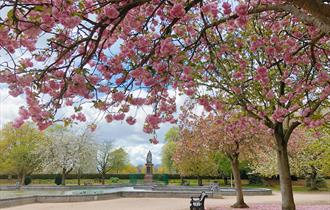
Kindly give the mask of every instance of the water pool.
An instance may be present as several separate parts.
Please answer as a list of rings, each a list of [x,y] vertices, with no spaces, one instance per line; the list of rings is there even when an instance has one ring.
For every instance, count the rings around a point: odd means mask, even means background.
[[[136,192],[151,191],[147,189],[136,189],[133,187],[123,187],[109,188],[101,187],[99,188],[95,187],[97,188],[83,189],[76,189],[72,190],[68,189],[39,189],[34,189],[12,190],[0,190],[0,199],[11,198],[22,197],[38,195],[85,195],[104,194],[108,193],[125,192]]]

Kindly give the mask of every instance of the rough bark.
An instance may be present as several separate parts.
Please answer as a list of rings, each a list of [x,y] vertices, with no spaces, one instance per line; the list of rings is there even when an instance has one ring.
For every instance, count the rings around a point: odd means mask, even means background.
[[[233,155],[230,157],[231,161],[231,165],[234,178],[236,194],[236,203],[231,206],[234,208],[249,208],[247,204],[244,201],[244,200],[241,181],[239,169],[239,164],[238,155]]]
[[[64,167],[62,170],[62,180],[61,185],[65,186],[66,176],[66,170]]]
[[[103,173],[101,179],[102,185],[105,185],[105,175]]]
[[[24,186],[25,174],[21,174],[23,175],[20,175],[20,187]]]
[[[330,5],[328,4],[323,3],[321,0],[289,0],[289,2],[291,2],[296,6],[306,11],[314,17],[318,19],[319,19],[320,22],[322,22],[327,25],[330,26],[330,12],[329,14],[330,9]]]
[[[79,167],[77,176],[78,182],[79,187],[81,184],[81,170]]]
[[[277,150],[278,166],[280,178],[280,183],[282,202],[282,210],[296,210],[293,195],[291,178],[289,162],[287,148],[287,142],[284,137],[285,136],[280,133],[284,133],[279,130],[275,130],[275,136],[277,144]]]

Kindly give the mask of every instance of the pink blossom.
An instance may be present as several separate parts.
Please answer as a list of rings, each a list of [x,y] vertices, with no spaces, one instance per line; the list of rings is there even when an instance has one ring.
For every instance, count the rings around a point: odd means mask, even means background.
[[[23,121],[24,120],[25,120],[29,118],[30,116],[30,114],[26,108],[22,106],[22,107],[19,108],[19,114]]]
[[[180,18],[184,16],[186,12],[184,8],[183,4],[176,4],[171,8],[170,13],[170,15],[174,18]]]
[[[269,100],[273,99],[275,95],[274,96],[274,92],[271,90],[269,90],[266,95],[266,98]]]
[[[144,104],[146,100],[143,98],[132,98],[130,102],[132,105],[140,106],[144,105]]]
[[[126,118],[126,122],[130,125],[134,125],[136,123],[136,119],[135,119],[131,116],[130,116]]]
[[[278,122],[283,122],[285,117],[288,113],[288,110],[284,108],[277,108],[274,112],[272,116],[273,119]]]
[[[157,137],[152,137],[154,138],[149,139],[150,143],[154,144],[158,144],[160,142],[155,138]]]
[[[119,121],[124,119],[125,118],[125,114],[124,113],[121,113],[113,115],[113,119]]]
[[[236,79],[240,80],[244,79],[244,74],[240,71],[236,71],[235,73],[234,71],[233,77]]]
[[[231,88],[234,93],[239,95],[240,94],[242,93],[242,89],[239,87],[233,87]]]
[[[186,90],[185,91],[186,95],[191,96],[195,93],[195,90],[193,89],[188,89]]]
[[[224,2],[222,5],[222,6],[224,10],[225,11],[223,11],[225,15],[229,15],[232,11],[231,8],[231,4],[227,2]]]
[[[109,123],[111,123],[113,120],[113,116],[111,114],[107,114],[105,117],[106,121]]]
[[[304,110],[303,108],[302,114],[301,112],[302,116],[306,117],[307,115],[308,117],[309,112],[310,114],[311,109],[309,108],[305,108]]]
[[[75,118],[79,121],[84,122],[86,121],[86,118],[84,114],[82,113],[78,113]]]
[[[125,98],[125,94],[122,92],[117,92],[113,94],[112,95],[112,99],[117,102],[120,102],[124,100]]]
[[[108,6],[110,7],[106,7],[104,11],[105,14],[108,18],[112,19],[116,19],[120,14],[118,10],[113,6]]]
[[[121,111],[126,113],[127,112],[131,109],[130,108],[128,104],[123,104],[125,105],[122,105]]]
[[[248,13],[248,5],[246,4],[239,4],[239,5],[235,7],[235,12],[236,10],[237,15],[242,16],[246,16]]]
[[[161,55],[165,57],[166,56],[170,55],[175,54],[176,50],[177,51],[176,47],[172,42],[171,38],[166,38],[165,40],[161,41],[160,51]]]
[[[24,123],[24,121],[22,117],[18,117],[20,118],[16,118],[12,124],[13,127],[16,128],[20,128]]]
[[[73,104],[73,100],[71,99],[67,99],[65,103],[66,106],[72,106]]]
[[[21,59],[20,63],[26,68],[31,67],[33,67],[33,61],[32,63],[31,59]]]

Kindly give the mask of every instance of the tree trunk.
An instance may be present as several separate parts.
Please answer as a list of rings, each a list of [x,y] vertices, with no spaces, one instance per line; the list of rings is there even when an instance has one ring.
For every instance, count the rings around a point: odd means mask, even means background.
[[[198,177],[200,176],[196,177],[198,178],[198,186],[202,186],[203,185],[202,181],[202,177]]]
[[[79,187],[81,184],[81,170],[79,167],[77,176],[78,182]]]
[[[277,144],[277,150],[278,166],[280,178],[280,183],[282,202],[282,210],[296,210],[293,195],[290,170],[288,155],[287,148],[287,144],[284,138],[284,135],[280,135],[279,133],[275,131],[275,136]]]
[[[22,174],[20,178],[20,187],[24,186],[25,184],[24,185],[25,178],[25,174]]]
[[[62,170],[62,182],[61,183],[64,187],[65,185],[65,184],[66,178],[65,180],[66,176],[66,170],[64,167]]]
[[[102,180],[102,185],[105,185],[105,175],[103,173],[101,178]]]
[[[238,155],[232,155],[230,159],[231,159],[231,165],[234,178],[236,194],[236,203],[231,206],[234,208],[249,208],[247,204],[244,201],[244,200],[241,181],[240,176],[239,166]]]
[[[315,167],[312,167],[312,173],[310,175],[310,190],[318,190],[317,181],[317,172]]]

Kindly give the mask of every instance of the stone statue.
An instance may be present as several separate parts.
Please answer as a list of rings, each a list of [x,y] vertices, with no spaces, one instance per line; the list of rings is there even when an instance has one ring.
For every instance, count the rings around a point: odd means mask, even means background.
[[[149,151],[147,155],[146,162],[145,167],[146,165],[146,173],[144,177],[144,182],[147,183],[152,183],[153,181],[153,171],[152,156],[151,151]]]
[[[152,162],[152,155],[150,149],[149,152],[148,152],[146,160],[147,164],[151,164]]]

